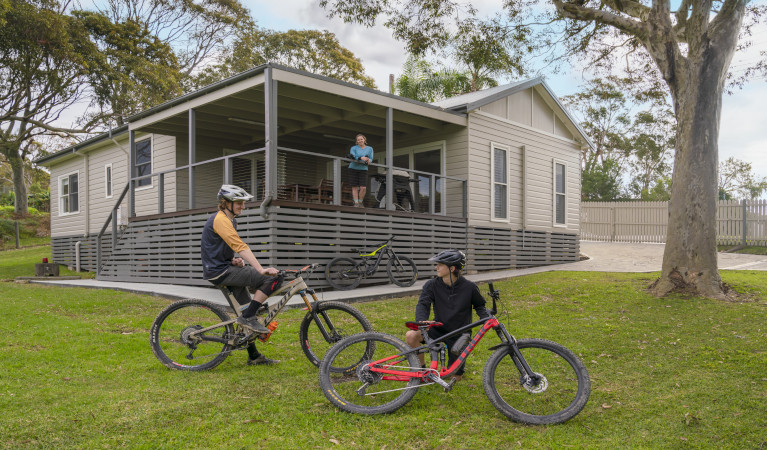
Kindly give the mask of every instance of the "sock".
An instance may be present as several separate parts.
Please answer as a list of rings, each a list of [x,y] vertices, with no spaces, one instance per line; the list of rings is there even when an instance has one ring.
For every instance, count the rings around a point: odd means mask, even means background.
[[[242,314],[244,318],[250,318],[255,316],[259,308],[261,307],[262,303],[260,303],[252,299],[248,307],[244,310]]]
[[[248,353],[249,355],[249,359],[253,360],[259,357],[260,353],[257,349],[254,343],[250,343],[247,348]]]

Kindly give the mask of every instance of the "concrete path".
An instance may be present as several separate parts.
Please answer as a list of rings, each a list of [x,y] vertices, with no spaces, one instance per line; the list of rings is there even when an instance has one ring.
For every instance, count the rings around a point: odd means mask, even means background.
[[[572,263],[515,270],[505,270],[470,275],[466,277],[475,282],[485,282],[550,271],[646,272],[661,271],[664,244],[640,244],[589,242],[583,241],[581,245],[581,252],[590,259]],[[171,299],[198,298],[226,305],[226,301],[220,291],[214,288],[145,283],[80,280],[34,280],[30,282],[58,286],[110,289],[159,296]],[[426,280],[432,277],[434,273],[422,273],[419,280],[412,287],[402,288],[391,284],[387,285],[358,288],[351,291],[331,291],[317,294],[320,300],[339,300],[350,302],[409,296],[417,296]],[[767,256],[719,253],[719,270],[760,270],[767,271]],[[298,295],[289,301],[288,306],[298,306],[304,303]],[[318,271],[306,283],[312,285],[311,280],[323,276]]]

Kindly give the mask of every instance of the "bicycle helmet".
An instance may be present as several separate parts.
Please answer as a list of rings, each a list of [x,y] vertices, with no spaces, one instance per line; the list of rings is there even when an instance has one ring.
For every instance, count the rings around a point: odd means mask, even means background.
[[[467,261],[466,255],[461,251],[454,249],[450,249],[448,250],[444,250],[429,259],[431,261],[438,263],[444,264],[447,266],[453,266],[460,270],[464,267]]]
[[[218,200],[225,199],[229,201],[250,201],[254,197],[240,187],[233,185],[222,185],[219,191],[217,196]]]

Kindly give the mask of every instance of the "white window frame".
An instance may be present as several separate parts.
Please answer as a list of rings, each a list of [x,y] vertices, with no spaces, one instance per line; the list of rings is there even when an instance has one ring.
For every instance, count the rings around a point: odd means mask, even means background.
[[[140,142],[149,141],[150,149],[150,172],[156,169],[154,161],[155,151],[154,147],[153,136],[149,136],[149,137],[136,140],[135,145],[137,146]],[[135,191],[150,189],[153,187],[153,177],[149,177],[149,184],[142,186],[136,186]],[[134,164],[137,159],[137,155],[134,155]],[[133,168],[137,168],[136,164]]]
[[[105,198],[109,199],[113,197],[114,191],[113,192],[114,184],[113,179],[114,175],[112,163],[110,163],[105,165],[105,173],[104,171],[105,179]]]
[[[567,227],[568,223],[567,216],[568,216],[567,193],[568,166],[566,162],[560,160],[554,159],[552,161],[552,227]],[[557,165],[561,165],[564,169],[563,192],[557,192],[556,185]],[[557,222],[557,199],[558,195],[562,197],[564,204],[564,222],[560,223]]]
[[[79,214],[81,209],[80,206],[80,189],[79,170],[75,170],[77,171],[70,172],[64,175],[58,177],[58,216],[66,216]],[[78,189],[77,193],[78,205],[78,209],[75,211],[64,211],[63,204],[63,200],[64,198],[62,194],[63,191],[62,186],[62,182],[65,178],[68,182],[72,175],[75,175],[77,178]]]
[[[491,141],[490,148],[490,172],[489,176],[490,186],[490,220],[496,222],[504,222],[508,223],[510,220],[510,210],[509,206],[510,202],[510,190],[509,186],[510,164],[510,156],[511,152],[509,146],[498,144]],[[495,173],[495,150],[503,150],[506,154],[506,179],[505,183],[497,183],[494,177]],[[505,217],[496,217],[495,204],[495,188],[496,184],[500,184],[506,186],[506,213]]]

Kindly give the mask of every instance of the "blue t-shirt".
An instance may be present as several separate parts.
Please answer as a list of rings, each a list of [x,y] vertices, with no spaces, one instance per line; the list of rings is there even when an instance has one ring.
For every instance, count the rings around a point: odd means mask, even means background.
[[[373,148],[370,146],[366,146],[364,149],[357,145],[350,148],[350,153],[356,160],[366,155],[372,162],[373,158]],[[368,166],[362,162],[358,161],[354,161],[350,163],[349,168],[359,170],[368,170]]]

